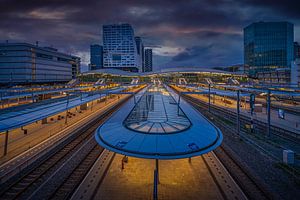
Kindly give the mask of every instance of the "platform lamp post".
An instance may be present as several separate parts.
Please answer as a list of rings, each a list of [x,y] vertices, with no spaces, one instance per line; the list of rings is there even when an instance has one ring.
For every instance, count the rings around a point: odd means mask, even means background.
[[[211,97],[210,93],[211,95],[210,89],[211,91],[211,84],[208,84],[208,90],[209,88],[208,93],[208,106],[209,114],[211,111]]]
[[[32,102],[33,104],[34,102],[34,98],[33,89],[31,89]]]
[[[177,105],[177,113],[179,116],[179,109],[180,105],[181,93],[179,93],[179,95]]]
[[[271,93],[270,89],[268,89],[267,96],[267,122],[268,124],[267,129],[268,137],[272,136],[271,135],[271,126],[270,128],[271,124]]]
[[[240,134],[240,90],[238,90],[237,93],[237,132],[239,136]]]
[[[69,95],[67,92],[67,98],[66,111],[65,124],[67,124],[68,112],[69,99]]]
[[[4,108],[4,106],[3,103],[4,105],[3,98],[3,93],[1,91],[0,95],[1,93],[1,107]]]
[[[134,104],[136,104],[136,98],[135,94],[133,94],[134,98]]]
[[[5,139],[4,152],[4,156],[8,155],[7,154],[8,146],[8,136],[9,132],[8,129],[5,133]]]

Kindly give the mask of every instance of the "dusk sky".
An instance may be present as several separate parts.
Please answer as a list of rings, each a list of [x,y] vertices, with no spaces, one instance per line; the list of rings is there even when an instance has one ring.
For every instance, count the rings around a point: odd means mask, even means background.
[[[41,46],[53,46],[64,52],[80,56],[82,60],[82,65],[86,66],[89,62],[89,44],[101,44],[102,24],[129,23],[133,26],[136,35],[142,37],[146,45],[160,46],[162,48],[154,48],[154,69],[161,67],[192,66],[197,66],[206,68],[218,66],[224,66],[243,63],[243,28],[252,22],[263,21],[288,21],[294,24],[295,40],[300,42],[300,5],[299,0],[211,0],[207,1],[197,0],[192,1],[184,0],[112,0],[106,1],[99,0],[0,0],[0,34],[1,42],[7,40],[34,43],[38,40]]]

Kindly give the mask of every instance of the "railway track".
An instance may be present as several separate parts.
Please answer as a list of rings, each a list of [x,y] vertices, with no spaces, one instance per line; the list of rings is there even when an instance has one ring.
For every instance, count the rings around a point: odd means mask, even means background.
[[[100,126],[113,112],[124,104],[130,97],[127,97],[111,108],[105,111],[95,119],[76,131],[74,138],[67,143],[46,155],[42,160],[34,163],[30,166],[22,171],[18,174],[7,181],[0,186],[0,199],[68,199],[72,193],[79,184],[103,150],[100,146],[98,146],[94,138],[94,133],[98,126]]]
[[[229,149],[223,144],[218,148],[214,152],[223,164],[226,167],[230,174],[242,189],[246,196],[250,199],[274,199],[274,196],[267,190],[266,186],[249,173],[245,165],[241,166],[241,163],[237,162],[237,159],[232,157],[232,152],[229,152]],[[194,107],[207,117],[210,118],[214,116],[208,113],[208,106],[191,97],[185,95],[182,97],[186,100]],[[213,119],[215,124],[222,130],[222,132],[226,131],[232,134],[236,134],[236,130],[233,128],[227,125],[218,118],[214,117]]]

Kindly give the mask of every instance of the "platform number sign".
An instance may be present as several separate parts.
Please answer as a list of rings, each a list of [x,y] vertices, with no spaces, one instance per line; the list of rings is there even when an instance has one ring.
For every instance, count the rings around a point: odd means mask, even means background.
[[[282,109],[278,109],[278,117],[282,119],[285,119],[285,111]]]

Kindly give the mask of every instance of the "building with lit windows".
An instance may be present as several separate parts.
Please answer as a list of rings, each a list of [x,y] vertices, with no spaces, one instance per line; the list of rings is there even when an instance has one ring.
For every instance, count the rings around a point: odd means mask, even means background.
[[[34,45],[26,43],[10,43],[6,42],[0,44],[0,83],[4,84],[27,83],[38,83],[61,82],[66,82],[71,80],[75,78],[80,72],[80,58],[78,57],[59,52],[57,49],[50,47],[41,47],[37,45],[39,44]]]
[[[103,28],[103,68],[112,68],[135,72],[141,71],[141,55],[138,54],[138,51],[135,37],[134,35],[134,31],[131,25],[127,24],[115,24],[111,25],[104,25]]]
[[[146,49],[145,52],[145,72],[151,72],[152,70],[152,49]]]
[[[90,70],[94,70],[103,68],[103,47],[101,45],[95,44],[90,46],[90,67],[89,65]]]
[[[253,23],[248,26],[244,28],[244,57],[245,71],[248,75],[252,76],[256,76],[258,72],[274,71],[280,68],[290,68],[292,62],[294,58],[294,31],[293,24],[286,22],[256,22],[258,23]]]

